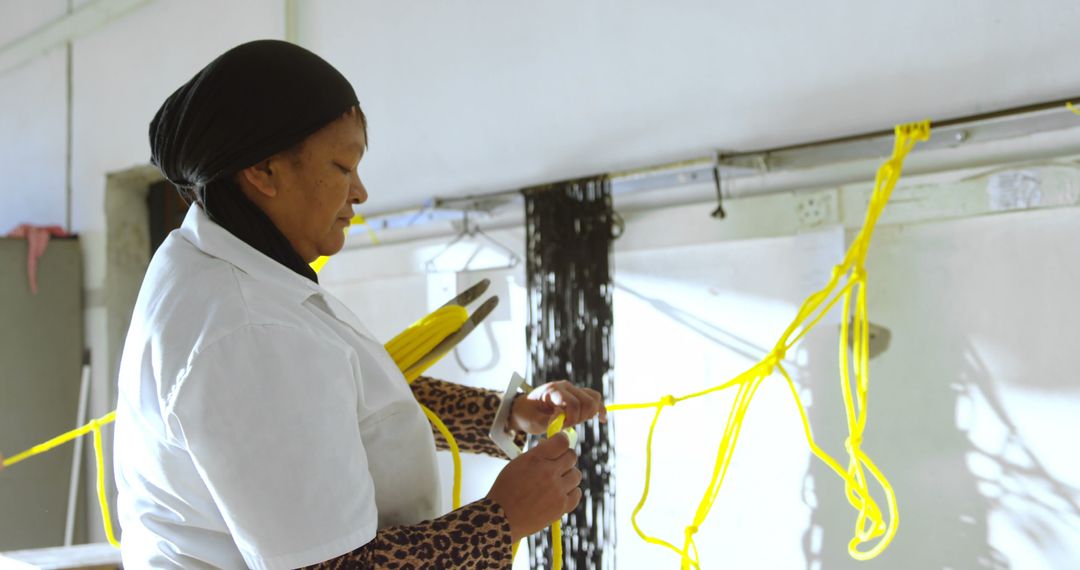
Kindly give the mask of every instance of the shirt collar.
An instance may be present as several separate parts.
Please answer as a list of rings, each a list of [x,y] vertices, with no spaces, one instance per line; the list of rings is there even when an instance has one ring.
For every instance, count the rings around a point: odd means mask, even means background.
[[[208,254],[228,262],[260,282],[272,283],[290,299],[300,304],[313,295],[322,295],[325,291],[315,283],[303,277],[252,247],[209,218],[202,208],[194,203],[189,209],[182,224],[180,231],[185,238],[198,248]]]
[[[378,340],[343,303],[318,284],[300,275],[260,252],[235,236],[223,227],[211,220],[200,206],[193,204],[188,210],[180,230],[182,236],[198,248],[211,256],[224,260],[260,282],[273,284],[278,291],[297,304],[302,304],[315,295],[324,302],[316,304],[326,309],[337,319],[351,327],[359,334],[377,342]]]

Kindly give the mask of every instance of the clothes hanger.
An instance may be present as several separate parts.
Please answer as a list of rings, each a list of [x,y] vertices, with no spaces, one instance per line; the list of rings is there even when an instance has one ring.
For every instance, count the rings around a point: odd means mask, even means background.
[[[462,227],[455,237],[450,240],[439,252],[425,262],[425,270],[429,273],[439,272],[435,262],[465,238],[475,239],[479,238],[489,246],[505,255],[508,259],[506,266],[485,268],[486,269],[507,269],[515,267],[521,262],[521,258],[515,251],[496,240],[485,232],[477,225],[470,223],[468,210],[463,210]],[[457,270],[457,272],[470,270],[470,266],[481,251],[478,247],[468,258],[462,268]]]

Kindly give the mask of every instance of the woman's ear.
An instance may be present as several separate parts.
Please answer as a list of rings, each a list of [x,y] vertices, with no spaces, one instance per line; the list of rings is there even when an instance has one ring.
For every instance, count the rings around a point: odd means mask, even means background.
[[[266,159],[256,164],[241,170],[238,182],[243,186],[247,186],[257,193],[266,197],[275,197],[278,191],[276,184],[277,181],[271,168],[271,159]]]

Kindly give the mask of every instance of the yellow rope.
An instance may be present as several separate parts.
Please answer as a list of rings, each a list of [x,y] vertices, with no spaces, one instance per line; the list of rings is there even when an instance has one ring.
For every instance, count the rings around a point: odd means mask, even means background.
[[[469,315],[463,307],[451,305],[439,309],[412,325],[385,345],[392,358],[403,372],[463,324]],[[114,421],[116,412],[112,412],[4,460],[3,466],[8,467],[64,444],[93,431],[97,471],[98,498],[107,539],[116,549],[120,546],[113,532],[105,485],[104,455],[102,450],[101,427]],[[421,405],[423,413],[446,439],[453,459],[454,474],[452,490],[452,509],[459,509],[461,504],[462,470],[459,446],[448,428],[430,409]],[[407,382],[411,382],[435,362],[410,372]]]
[[[552,570],[561,570],[563,554],[561,517],[552,523],[551,528],[552,560]],[[565,414],[560,413],[549,425],[546,432],[548,439],[561,431],[565,418]]]
[[[1074,103],[1069,102],[1067,104],[1066,102],[1066,107],[1072,112],[1078,115],[1080,115],[1080,109],[1079,109],[1072,104]]]
[[[411,383],[435,362],[417,369],[409,370],[443,340],[462,326],[469,316],[465,308],[457,305],[447,305],[426,316],[386,343],[386,348],[400,369],[411,373],[405,378]]]
[[[447,441],[452,455],[454,473],[452,491],[452,509],[455,510],[461,507],[462,470],[460,450],[456,440],[447,427],[435,413],[424,405],[420,404],[422,410],[429,420],[439,431]]]
[[[552,570],[561,570],[562,566],[563,550],[562,540],[561,517],[552,523],[551,527],[552,561]],[[546,437],[549,438],[562,431],[565,419],[565,413],[560,413],[556,417],[549,425],[546,431]],[[573,446],[577,436],[573,434],[573,428],[568,428],[564,431],[571,432],[566,435],[571,441],[571,447]],[[512,545],[512,553],[511,560],[515,559],[520,542]]]
[[[114,534],[106,492],[104,461],[104,455],[102,447],[101,425],[112,422],[115,418],[115,411],[99,419],[91,421],[96,462],[96,471],[97,493],[107,540],[114,548],[119,548],[120,544]]]
[[[436,361],[432,361],[425,366],[410,370],[413,365],[443,340],[459,329],[467,320],[468,314],[465,308],[457,305],[449,305],[440,308],[411,325],[384,345],[395,363],[403,373],[407,370],[406,379],[410,384]],[[446,439],[452,456],[454,472],[452,490],[452,509],[459,509],[461,504],[462,470],[459,446],[448,428],[434,412],[421,404],[424,414]]]
[[[860,447],[867,414],[869,327],[867,314],[865,258],[876,223],[900,176],[904,159],[918,141],[928,140],[930,133],[929,121],[897,126],[893,156],[879,168],[864,224],[841,264],[835,267],[826,287],[808,297],[769,355],[731,381],[682,397],[666,396],[655,402],[607,405],[608,411],[655,408],[646,443],[646,476],[642,495],[631,516],[632,527],[644,541],[670,549],[681,557],[681,569],[700,568],[700,556],[693,537],[712,509],[729,466],[748,406],[763,381],[778,369],[788,384],[800,415],[809,449],[844,481],[847,500],[858,512],[853,540],[849,543],[849,554],[860,561],[875,558],[893,541],[899,522],[895,494],[889,482]],[[691,523],[684,530],[683,548],[644,533],[636,519],[646,502],[651,480],[653,435],[663,409],[678,402],[711,394],[737,385],[736,396],[721,439],[712,476]],[[805,410],[792,380],[782,364],[785,354],[841,300],[843,309],[839,346],[841,382],[849,433],[845,446],[849,459],[846,470],[815,443]],[[403,372],[461,326],[467,317],[464,307],[446,306],[421,319],[385,345]],[[3,461],[6,467],[94,431],[99,501],[109,543],[119,547],[112,531],[104,483],[104,472],[100,427],[115,420],[114,412]],[[459,446],[443,422],[428,408],[421,406],[425,414],[447,440],[454,460],[453,509],[460,507],[461,470]],[[562,569],[561,519],[552,524],[553,569]],[[887,523],[870,493],[868,484],[871,476],[884,491],[889,514]],[[548,438],[560,431],[565,416],[561,415],[547,428]],[[410,384],[428,366],[410,373]],[[853,335],[853,358],[849,360],[847,347]],[[855,298],[853,331],[850,325],[853,293]],[[859,548],[877,538],[878,542],[866,551]],[[851,384],[851,367],[855,369],[855,390]],[[326,260],[317,260],[318,265],[317,271]],[[517,543],[511,550],[516,555]]]
[[[925,122],[897,126],[892,157],[879,168],[863,226],[840,265],[835,268],[828,284],[805,300],[797,315],[768,355],[752,367],[728,382],[682,397],[666,396],[655,402],[607,405],[607,411],[655,408],[646,443],[646,472],[643,493],[631,516],[632,525],[638,535],[647,542],[669,549],[681,557],[681,568],[700,568],[700,558],[694,538],[715,503],[731,460],[748,407],[757,389],[777,369],[788,384],[800,416],[807,441],[812,452],[843,480],[848,501],[858,512],[853,539],[849,545],[849,554],[857,560],[869,560],[881,553],[894,538],[899,522],[894,489],[861,447],[867,416],[869,329],[866,300],[866,274],[864,263],[876,223],[899,178],[904,159],[917,142],[929,140],[930,124]],[[651,480],[653,435],[663,409],[682,401],[731,388],[738,387],[718,449],[712,476],[690,524],[684,529],[682,547],[644,533],[636,518],[647,501]],[[839,342],[841,383],[849,434],[844,446],[849,457],[847,470],[817,445],[793,381],[782,364],[785,354],[841,300],[842,304],[842,324]],[[887,521],[870,493],[869,484],[871,477],[885,493],[888,510]],[[848,357],[849,339],[854,335],[853,360]],[[853,294],[855,298],[854,329],[850,328]],[[866,550],[859,549],[876,538],[878,542]],[[851,368],[856,372],[854,390],[851,381]]]
[[[4,460],[3,464],[5,468],[16,464],[28,458],[50,450],[91,432],[94,434],[94,447],[97,463],[97,490],[102,512],[103,522],[108,542],[119,549],[119,543],[114,536],[105,491],[104,464],[100,431],[102,426],[112,422],[115,418],[115,410],[78,428],[65,433]]]

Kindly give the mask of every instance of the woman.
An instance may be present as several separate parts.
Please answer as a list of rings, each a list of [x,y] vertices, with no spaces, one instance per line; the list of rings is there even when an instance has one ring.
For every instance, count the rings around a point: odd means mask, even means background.
[[[500,396],[425,377],[408,385],[380,343],[342,303],[319,286],[308,262],[341,250],[353,207],[368,197],[356,171],[367,144],[366,121],[349,82],[324,60],[302,48],[280,41],[256,41],[239,46],[218,57],[166,100],[149,127],[153,161],[194,202],[180,229],[168,236],[151,261],[134,312],[121,363],[115,453],[124,564],[130,568],[369,568],[374,567],[509,568],[511,545],[573,509],[581,498],[576,456],[563,437],[549,439],[507,464],[485,498],[441,516],[435,438],[417,403],[418,399],[442,417],[467,452],[499,453],[485,435]],[[598,393],[556,381],[515,400],[510,424],[518,432],[540,433],[559,411],[571,425],[605,413]]]

